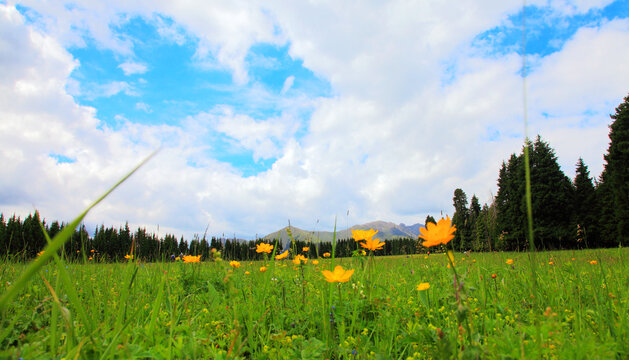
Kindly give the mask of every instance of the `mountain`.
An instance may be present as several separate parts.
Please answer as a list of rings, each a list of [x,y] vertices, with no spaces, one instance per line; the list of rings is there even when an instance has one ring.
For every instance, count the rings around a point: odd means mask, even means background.
[[[371,229],[378,230],[378,233],[373,237],[382,240],[386,239],[407,238],[418,238],[420,223],[408,226],[404,224],[396,224],[391,222],[379,221],[375,221],[359,225],[353,225],[350,229],[359,230],[367,230]],[[334,233],[331,231],[308,231],[291,226],[291,231],[294,239],[302,241],[325,242],[332,242]],[[283,245],[289,241],[289,237],[286,231],[288,226],[277,231],[264,236],[263,239],[270,241],[278,239]],[[336,239],[342,239],[351,238],[351,231],[344,229],[336,231]]]

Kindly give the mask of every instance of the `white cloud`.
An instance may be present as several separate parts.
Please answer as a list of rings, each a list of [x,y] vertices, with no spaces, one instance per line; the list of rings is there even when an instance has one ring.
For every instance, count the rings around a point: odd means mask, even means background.
[[[281,94],[284,95],[293,85],[295,78],[294,76],[290,76],[285,79],[283,86],[281,90]]]
[[[148,69],[148,67],[144,64],[128,61],[127,62],[120,64],[118,67],[123,70],[124,74],[128,76],[131,75],[137,74],[141,74],[145,73]]]
[[[152,111],[149,105],[145,103],[141,102],[137,102],[135,106],[136,109],[139,110],[143,111],[147,113],[151,113]]]
[[[320,228],[331,229],[336,214],[343,216],[350,209],[350,224],[380,219],[409,223],[421,222],[428,213],[437,216],[441,210],[451,214],[451,194],[457,186],[487,202],[495,187],[500,162],[519,150],[522,142],[522,83],[518,73],[522,59],[514,54],[488,59],[468,47],[475,34],[502,23],[506,15],[518,12],[521,1],[482,2],[458,6],[448,3],[405,2],[336,4],[332,3],[265,3],[265,7],[229,1],[187,7],[185,3],[159,2],[144,10],[142,3],[113,2],[107,7],[85,3],[81,9],[31,1],[25,3],[43,14],[44,24],[38,31],[27,25],[11,5],[0,5],[0,49],[17,49],[10,54],[0,50],[0,163],[6,164],[0,176],[0,191],[0,212],[32,211],[34,205],[47,217],[67,221],[157,146],[164,146],[160,154],[91,213],[89,221],[110,224],[148,225],[188,236],[210,225],[210,233],[264,234],[285,225],[288,218],[295,226],[310,227],[320,218]],[[78,64],[63,47],[79,44],[85,31],[124,58],[133,58],[131,42],[112,32],[108,24],[120,22],[124,13],[150,17],[156,12],[174,20],[176,28],[200,40],[195,59],[232,70],[237,87],[250,79],[245,57],[251,45],[258,43],[289,44],[290,54],[319,75],[330,80],[336,97],[320,99],[285,98],[278,116],[260,117],[243,113],[236,107],[216,106],[184,120],[182,127],[136,124],[122,117],[116,131],[100,124],[92,108],[77,105],[69,94],[81,89],[68,78]],[[540,133],[556,149],[567,176],[572,176],[575,159],[583,155],[595,177],[602,168],[602,154],[606,148],[608,115],[626,94],[629,75],[623,61],[629,57],[627,20],[617,20],[594,27],[581,29],[555,55],[535,59],[535,71],[529,76],[530,133]],[[244,178],[237,169],[212,157],[217,137],[228,138],[236,149],[251,151],[255,159],[278,158],[270,170]],[[131,83],[119,81],[106,83],[85,92],[93,96],[136,95]],[[295,108],[312,107],[312,115],[299,139],[296,135],[303,125],[294,118]],[[263,105],[274,100],[262,89],[251,86],[247,96]],[[74,163],[57,164],[50,152],[77,159]],[[288,94],[294,80],[290,75],[284,82],[283,93]],[[445,68],[452,67],[452,79],[443,84]],[[598,5],[579,5],[578,11]]]

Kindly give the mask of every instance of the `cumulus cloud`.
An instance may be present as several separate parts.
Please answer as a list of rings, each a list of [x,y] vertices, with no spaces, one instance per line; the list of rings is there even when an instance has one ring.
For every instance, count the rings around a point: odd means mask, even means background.
[[[184,3],[154,2],[148,10],[141,3],[113,2],[106,7],[88,2],[79,8],[27,0],[24,5],[41,14],[43,25],[28,25],[12,5],[0,5],[0,49],[17,49],[10,54],[0,50],[0,163],[7,164],[0,176],[0,189],[11,189],[0,193],[0,212],[29,212],[36,206],[44,216],[64,220],[73,216],[147,154],[161,146],[159,155],[90,214],[90,221],[109,224],[129,223],[186,235],[203,231],[209,223],[211,233],[264,234],[285,225],[288,218],[299,227],[310,227],[320,218],[320,228],[331,229],[335,215],[350,212],[350,224],[380,219],[409,223],[421,222],[427,214],[451,213],[452,192],[457,186],[487,202],[492,194],[501,161],[520,149],[523,140],[521,58],[514,53],[486,58],[469,44],[477,34],[502,23],[507,15],[517,13],[522,2],[514,1],[484,1],[457,7],[449,3],[397,2],[336,6],[332,3],[267,3],[263,6],[230,1],[187,7]],[[170,20],[162,25],[164,34],[176,42],[184,33],[199,40],[194,60],[230,70],[238,87],[250,80],[245,58],[252,44],[288,44],[290,56],[303,61],[304,66],[331,82],[334,98],[286,99],[278,114],[263,116],[241,112],[237,107],[217,105],[181,120],[182,126],[137,124],[122,116],[115,130],[99,122],[95,109],[77,104],[68,91],[85,88],[68,79],[78,64],[64,47],[81,45],[86,33],[125,59],[134,58],[132,41],[112,30],[128,16],[136,15],[154,19],[157,13]],[[583,156],[596,177],[602,168],[609,114],[627,92],[628,73],[624,62],[629,56],[629,29],[626,20],[620,19],[580,29],[556,54],[532,59],[535,65],[528,80],[530,134],[540,133],[557,151],[564,170],[571,177],[577,157]],[[237,168],[216,158],[216,139],[226,140],[238,151],[251,151],[255,160],[276,159],[269,170],[244,178]],[[96,86],[89,96],[138,95],[131,83],[116,81]],[[305,103],[313,110],[305,125],[298,120],[290,101]],[[604,2],[583,1],[570,11],[582,12],[602,6]],[[261,103],[270,101],[267,93],[251,86],[249,95]],[[71,163],[59,163],[49,156],[52,152],[77,160]],[[292,94],[293,76],[285,78],[282,95]],[[135,107],[145,111],[142,100]]]

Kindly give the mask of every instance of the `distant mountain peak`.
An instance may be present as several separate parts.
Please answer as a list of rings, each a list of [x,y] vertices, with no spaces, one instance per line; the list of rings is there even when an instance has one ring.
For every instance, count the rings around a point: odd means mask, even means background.
[[[363,224],[353,225],[349,230],[366,230],[373,229],[379,231],[374,237],[382,240],[387,239],[401,238],[405,237],[416,238],[419,234],[419,229],[422,225],[418,223],[413,225],[397,224],[387,221],[377,220]],[[295,240],[305,240],[326,242],[332,240],[334,234],[330,231],[310,231],[304,230],[291,226],[291,232]],[[288,240],[288,236],[287,232],[288,226],[265,236],[264,239],[272,240],[279,239],[282,243]],[[351,232],[346,229],[337,230],[336,235],[336,239],[343,239],[352,237]]]

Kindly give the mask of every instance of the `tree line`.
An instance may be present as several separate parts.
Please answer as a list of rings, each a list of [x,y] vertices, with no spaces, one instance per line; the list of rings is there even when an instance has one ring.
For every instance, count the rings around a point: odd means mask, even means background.
[[[219,251],[224,259],[244,261],[262,259],[263,255],[256,252],[256,244],[269,241],[260,239],[248,241],[213,237],[209,239],[195,235],[189,240],[169,234],[160,237],[153,233],[148,233],[145,228],[139,227],[135,232],[131,231],[127,222],[124,227],[117,228],[100,225],[91,237],[84,224],[78,227],[61,251],[66,259],[82,261],[123,261],[128,254],[147,262],[172,260],[172,258],[182,255],[201,255],[203,259],[214,259],[213,252]],[[66,224],[54,221],[49,224],[40,219],[40,214],[36,211],[23,219],[14,215],[7,219],[0,213],[0,257],[16,260],[26,260],[34,258],[46,246],[46,239],[42,229],[42,225],[51,238],[61,231]],[[415,253],[416,239],[408,238],[385,240],[385,247],[375,255],[402,255]],[[295,240],[295,251],[311,258],[322,257],[324,253],[332,253],[333,243],[300,240]],[[337,257],[351,256],[358,246],[353,239],[338,239],[335,248]],[[277,252],[282,249],[282,245],[272,241],[278,247]],[[301,251],[306,247],[310,249],[306,252]]]
[[[527,208],[525,198],[525,163],[524,148],[528,147],[529,159],[534,242],[537,249],[571,249],[621,246],[629,242],[629,95],[613,114],[609,133],[610,143],[605,157],[604,170],[598,179],[593,179],[581,157],[576,164],[575,175],[572,180],[562,172],[553,148],[539,136],[524,145],[521,154],[512,154],[507,161],[503,161],[498,177],[498,192],[491,202],[482,206],[474,194],[469,204],[465,193],[461,188],[454,190],[453,203],[454,209],[453,222],[458,230],[453,241],[456,248],[463,250],[484,251],[501,250],[516,251],[528,249],[527,230]]]

